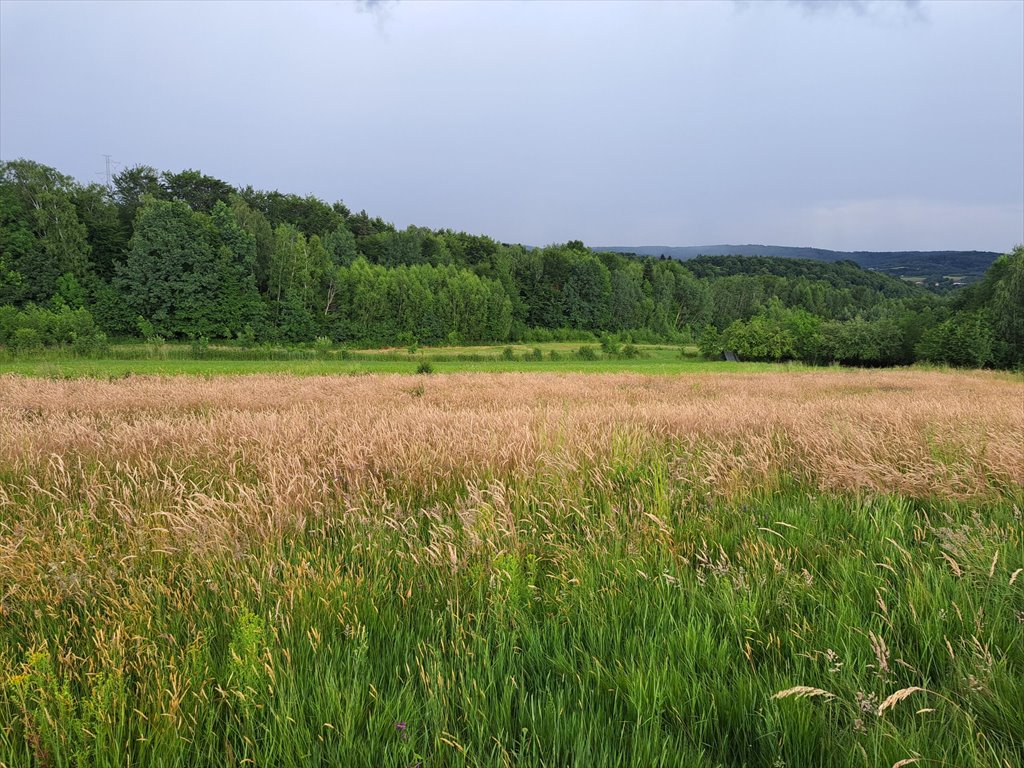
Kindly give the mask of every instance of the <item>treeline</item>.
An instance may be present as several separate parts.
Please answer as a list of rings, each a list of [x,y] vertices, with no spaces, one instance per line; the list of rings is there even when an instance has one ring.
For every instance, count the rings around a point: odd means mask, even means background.
[[[773,261],[779,259],[800,259],[809,264],[834,263],[845,261],[858,266],[869,273],[876,272],[899,278],[907,278],[932,292],[946,293],[959,287],[979,281],[1000,253],[978,251],[910,251],[890,252],[834,251],[820,248],[761,245],[709,245],[676,247],[648,246],[625,248],[625,252],[641,255],[667,255],[684,261],[704,256],[770,257]],[[598,250],[617,250],[601,246]]]
[[[705,330],[700,341],[703,354],[714,357],[731,351],[743,359],[768,361],[799,360],[814,364],[837,362],[847,365],[874,366],[904,365],[919,361],[963,367],[1020,368],[1024,363],[1024,247],[1018,246],[1012,253],[998,258],[979,283],[964,289],[942,304],[919,299],[881,302],[871,310],[846,320],[828,320],[795,305],[787,306],[776,297],[748,320],[735,320],[722,330],[712,327]]]
[[[21,349],[47,344],[67,344],[93,350],[108,337],[261,341],[306,343],[318,338],[351,345],[429,344],[522,341],[587,334],[613,334],[639,341],[699,339],[711,355],[726,345],[750,359],[805,359],[882,365],[943,357],[949,343],[966,339],[978,353],[966,364],[958,353],[954,364],[1017,365],[1021,358],[1010,351],[1020,322],[1005,319],[1007,302],[1020,304],[1020,253],[1004,258],[977,289],[951,302],[853,264],[765,258],[713,257],[688,262],[593,252],[579,241],[533,249],[459,232],[411,227],[400,231],[382,219],[313,197],[239,188],[191,169],[174,174],[139,165],[114,176],[112,187],[81,184],[51,168],[24,159],[0,164],[0,344]],[[829,347],[837,339],[858,340],[866,324],[887,340],[882,353],[866,354],[865,347]],[[796,317],[829,343],[812,344],[793,330]],[[784,329],[776,346],[744,340],[769,333],[768,328]]]

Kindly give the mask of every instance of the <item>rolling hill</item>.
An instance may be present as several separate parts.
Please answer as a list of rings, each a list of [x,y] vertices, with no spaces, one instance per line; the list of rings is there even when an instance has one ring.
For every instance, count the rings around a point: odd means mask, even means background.
[[[698,246],[608,246],[594,247],[593,251],[629,253],[645,256],[664,256],[681,260],[686,260],[700,256],[738,255],[809,259],[828,262],[851,261],[863,268],[884,273],[940,290],[977,281],[1000,254],[994,252],[974,251],[898,251],[894,252],[838,251],[807,247],[797,247],[751,244],[743,245],[723,244]]]

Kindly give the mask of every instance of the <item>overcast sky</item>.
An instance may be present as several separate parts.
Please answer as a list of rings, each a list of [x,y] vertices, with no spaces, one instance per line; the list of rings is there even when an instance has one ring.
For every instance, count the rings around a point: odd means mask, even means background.
[[[426,2],[422,0],[379,3],[49,2],[0,0],[0,159],[31,158],[87,181],[102,180],[105,152],[124,166],[142,163],[169,170],[194,168],[236,184],[320,196],[404,225],[446,227],[537,245],[579,238],[591,245],[758,243],[846,249],[1007,249],[1024,240],[1024,1],[956,2]]]

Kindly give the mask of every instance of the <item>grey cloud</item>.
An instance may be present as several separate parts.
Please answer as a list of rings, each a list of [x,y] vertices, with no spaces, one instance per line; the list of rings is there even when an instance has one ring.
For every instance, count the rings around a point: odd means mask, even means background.
[[[368,13],[378,15],[387,15],[396,4],[397,6],[398,0],[354,0],[354,5],[357,11],[364,13]]]
[[[925,15],[922,0],[788,0],[788,4],[802,9],[806,15],[811,16],[846,11],[858,16],[866,16],[883,11],[888,12],[894,9],[904,17],[915,20],[925,20]]]
[[[0,158],[29,157],[90,182],[107,152],[126,165],[145,163],[163,169],[197,168],[231,183],[321,196],[396,222],[489,234],[503,241],[541,244],[579,238],[590,244],[773,242],[848,250],[939,248],[1006,250],[1024,239],[1024,2],[796,4],[756,2],[741,7],[723,3],[609,2],[362,2],[47,3],[0,0]],[[920,11],[928,24],[900,20]]]
[[[383,37],[387,37],[389,27],[395,7],[398,5],[398,0],[349,0],[349,4],[354,5],[356,11],[374,18],[378,34]]]
[[[878,18],[884,16],[913,21],[926,21],[927,15],[923,0],[787,0],[785,6],[802,11],[805,18],[827,17],[842,13],[864,18]],[[757,6],[763,7],[765,3],[754,0],[734,0],[734,6],[740,10],[745,11]]]

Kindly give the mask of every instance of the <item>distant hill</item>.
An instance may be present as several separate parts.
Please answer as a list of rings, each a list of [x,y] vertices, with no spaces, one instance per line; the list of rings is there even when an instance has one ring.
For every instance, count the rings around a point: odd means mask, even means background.
[[[669,246],[614,246],[594,247],[593,251],[629,253],[645,256],[664,256],[685,261],[700,256],[713,256],[732,255],[811,259],[826,262],[851,261],[863,268],[878,271],[932,288],[942,290],[977,281],[1000,254],[994,252],[972,251],[903,251],[899,252],[837,251],[815,248],[749,244],[743,245]]]

